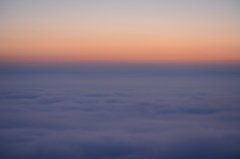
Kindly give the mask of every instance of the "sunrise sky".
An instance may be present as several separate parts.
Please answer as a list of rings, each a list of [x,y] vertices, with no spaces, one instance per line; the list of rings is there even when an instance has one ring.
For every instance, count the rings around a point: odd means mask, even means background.
[[[188,62],[193,63],[197,62],[224,63],[235,62],[240,63],[240,4],[238,0],[100,0],[12,0],[2,0],[0,4],[0,62],[128,62],[132,63],[141,62],[155,62],[159,63],[172,62]]]
[[[240,18],[240,0],[0,0],[0,159],[180,159],[240,159]]]

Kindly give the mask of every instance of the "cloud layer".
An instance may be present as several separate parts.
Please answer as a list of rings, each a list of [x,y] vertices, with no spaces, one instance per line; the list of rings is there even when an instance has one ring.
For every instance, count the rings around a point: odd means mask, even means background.
[[[161,158],[168,159],[182,158],[191,159],[206,158],[219,159],[228,158],[235,159],[240,158],[240,128],[239,124],[240,118],[240,94],[239,77],[215,76],[168,76],[160,77],[144,75],[130,78],[127,73],[116,76],[97,75],[93,78],[87,75],[45,74],[20,74],[2,75],[1,82],[0,99],[1,103],[0,112],[0,159],[41,159],[54,158],[63,159],[67,158],[74,159],[146,159],[157,159]]]

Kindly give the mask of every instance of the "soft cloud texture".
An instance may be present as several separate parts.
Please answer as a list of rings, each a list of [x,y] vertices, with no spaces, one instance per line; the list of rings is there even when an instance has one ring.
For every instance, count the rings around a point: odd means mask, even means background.
[[[93,69],[86,74],[76,73],[69,74],[65,72],[51,73],[42,72],[34,73],[29,72],[19,74],[15,72],[1,74],[0,85],[0,159],[50,159],[54,158],[63,159],[67,158],[74,159],[147,159],[174,159],[178,158],[195,159],[201,158],[223,159],[227,158],[236,159],[240,157],[240,128],[239,124],[240,118],[240,87],[239,82],[240,76],[227,73],[223,71],[217,74],[202,74],[203,70],[190,73],[184,69],[180,71],[176,68],[177,74],[166,69],[170,74],[158,75],[150,73],[152,69],[146,69],[141,73],[140,68],[137,74],[129,76],[131,71],[109,71],[102,74],[99,69],[94,73]]]

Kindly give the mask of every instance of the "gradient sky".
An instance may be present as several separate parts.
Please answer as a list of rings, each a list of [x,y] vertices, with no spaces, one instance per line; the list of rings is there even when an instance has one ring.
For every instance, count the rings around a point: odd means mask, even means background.
[[[100,0],[6,0],[1,0],[0,5],[0,62],[90,62],[101,61],[116,62],[234,62],[240,62],[240,4],[238,0]]]

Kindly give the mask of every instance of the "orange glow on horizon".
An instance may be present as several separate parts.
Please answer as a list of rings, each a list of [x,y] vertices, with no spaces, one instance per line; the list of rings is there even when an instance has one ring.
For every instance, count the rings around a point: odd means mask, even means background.
[[[35,7],[36,11],[30,7],[22,6],[24,8],[18,8],[19,2],[9,3],[6,7],[6,17],[3,16],[3,25],[0,26],[0,62],[92,62],[90,61],[109,62],[187,62],[192,63],[200,61],[203,62],[217,62],[240,61],[240,33],[238,27],[240,23],[237,20],[236,15],[237,11],[234,10],[235,5],[227,1],[225,5],[219,4],[220,9],[214,7],[219,3],[209,4],[206,2],[193,2],[200,5],[187,4],[185,5],[173,5],[169,2],[163,3],[164,2],[146,1],[143,6],[137,1],[130,2],[135,4],[128,8],[125,4],[127,2],[119,2],[115,9],[109,8],[103,4],[98,4],[99,2],[95,0],[96,6],[89,2],[84,3],[80,1],[73,5],[66,1],[62,1],[56,6],[64,6],[69,5],[69,10],[57,10],[55,15],[50,9],[56,7],[49,4],[50,10],[44,12],[40,5],[34,5],[38,3],[48,7],[47,2],[28,2],[30,6]],[[27,12],[15,12],[11,7],[24,10]],[[124,13],[120,6],[125,7]],[[74,7],[80,7],[83,6],[82,10]],[[85,9],[93,7],[92,10]],[[209,9],[210,5],[214,10]],[[182,12],[177,12],[178,8]],[[226,8],[228,4],[230,8]],[[158,10],[162,7],[162,11]],[[174,2],[178,4],[179,1]]]
[[[56,34],[42,35],[36,34],[34,38],[28,34],[15,36],[6,36],[2,39],[7,39],[0,44],[1,57],[1,61],[32,61],[39,62],[50,61],[54,62],[85,61],[93,61],[132,62],[183,62],[206,61],[240,61],[240,46],[238,40],[240,41],[238,37],[231,35],[225,35],[225,37],[211,36],[206,37],[206,35],[203,36],[199,35],[195,37],[192,35],[170,34],[160,35],[147,33],[125,34],[120,35],[119,33],[114,34],[93,33],[80,36],[67,35],[63,34],[54,36]]]

